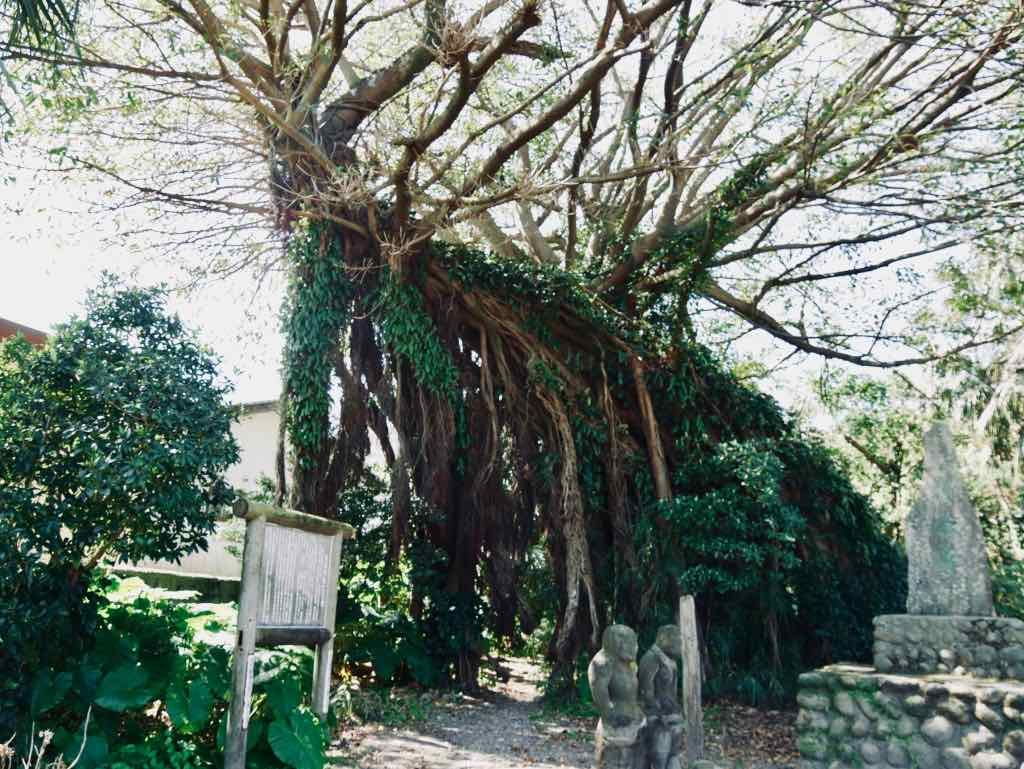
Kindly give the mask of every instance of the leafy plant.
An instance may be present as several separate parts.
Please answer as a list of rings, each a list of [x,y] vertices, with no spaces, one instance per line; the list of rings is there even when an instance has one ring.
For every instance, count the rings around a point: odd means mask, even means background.
[[[39,671],[31,688],[32,720],[53,730],[53,744],[69,761],[81,750],[79,769],[110,766],[114,769],[207,769],[218,765],[225,738],[230,681],[231,659],[227,650],[196,642],[189,622],[194,612],[186,605],[140,597],[130,604],[111,604],[103,613],[93,649],[68,667]],[[319,769],[323,766],[328,728],[306,706],[312,673],[309,653],[263,652],[257,662],[247,759],[250,766]],[[93,715],[84,750],[80,725],[88,712]]]
[[[356,527],[358,533],[341,564],[339,594],[339,612],[336,619],[338,647],[350,670],[367,678],[371,673],[375,683],[391,684],[412,680],[427,686],[437,686],[445,681],[445,658],[436,656],[428,643],[424,624],[412,615],[414,567],[407,557],[395,563],[389,562],[390,529],[383,525],[390,507],[386,486],[371,473],[366,473],[359,484],[351,487],[342,494],[339,504],[347,521]]]
[[[232,498],[221,475],[237,458],[237,448],[229,430],[233,412],[224,400],[227,389],[218,376],[216,361],[166,308],[166,293],[155,289],[125,289],[109,281],[88,296],[85,315],[61,325],[42,348],[33,348],[21,337],[0,344],[0,679],[0,729],[9,729],[30,707],[26,697],[32,676],[89,650],[102,605],[102,578],[90,571],[108,550],[125,559],[175,558],[203,547],[213,526],[214,509]],[[123,670],[118,675],[140,689],[109,683],[126,697],[141,697],[145,684],[135,671]],[[111,705],[132,704],[113,699],[106,689],[100,696]]]

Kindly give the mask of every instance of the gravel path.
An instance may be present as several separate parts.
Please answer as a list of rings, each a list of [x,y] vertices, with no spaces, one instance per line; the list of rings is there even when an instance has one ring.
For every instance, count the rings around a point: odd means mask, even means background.
[[[478,696],[437,699],[425,721],[409,728],[396,729],[373,724],[344,728],[337,748],[331,754],[335,766],[359,769],[590,769],[593,765],[593,720],[546,716],[541,711],[539,685],[541,674],[537,666],[529,661],[512,659],[505,663],[511,673],[509,680]],[[738,758],[748,769],[790,769],[796,765],[785,754],[796,740],[792,732],[793,714],[756,711],[747,707],[713,705],[706,711],[709,758],[728,756],[728,767]],[[767,747],[773,743],[782,749]]]
[[[396,729],[367,725],[343,730],[338,765],[370,769],[541,769],[586,769],[592,765],[593,748],[589,722],[563,718],[543,719],[539,702],[539,670],[525,660],[511,660],[506,663],[511,673],[508,681],[477,697],[462,696],[455,700],[443,700],[434,706],[425,722],[409,729]]]

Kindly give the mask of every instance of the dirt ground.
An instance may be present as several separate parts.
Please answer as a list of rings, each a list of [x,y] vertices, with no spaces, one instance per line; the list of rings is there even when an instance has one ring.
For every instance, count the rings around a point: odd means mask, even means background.
[[[541,675],[538,667],[524,660],[508,660],[511,677],[480,696],[441,700],[431,707],[427,718],[413,728],[394,729],[373,724],[344,728],[331,755],[335,766],[362,769],[590,769],[593,764],[593,720],[547,716],[542,711],[538,686]],[[794,723],[795,713],[766,711],[726,704],[713,704],[705,709],[708,757],[754,769],[791,769],[796,766]]]

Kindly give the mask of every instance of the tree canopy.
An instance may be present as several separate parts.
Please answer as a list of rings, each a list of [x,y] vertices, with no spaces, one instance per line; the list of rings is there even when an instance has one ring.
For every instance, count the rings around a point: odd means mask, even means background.
[[[862,572],[879,547],[854,548],[844,533],[871,527],[874,516],[771,404],[744,389],[701,347],[759,330],[802,352],[876,368],[930,360],[1013,334],[1020,324],[970,322],[934,335],[925,267],[957,258],[970,241],[1019,229],[1021,221],[1021,5],[1016,2],[750,2],[659,0],[646,2],[299,0],[98,0],[81,32],[81,55],[12,48],[29,79],[33,63],[84,68],[83,80],[25,117],[61,131],[58,162],[115,180],[126,193],[121,203],[154,205],[152,227],[170,232],[168,247],[193,246],[210,274],[279,267],[288,275],[284,397],[294,473],[287,490],[282,448],[280,493],[301,509],[334,516],[339,492],[357,481],[375,435],[391,474],[393,558],[412,540],[429,540],[444,554],[433,606],[471,608],[483,589],[499,634],[525,621],[517,585],[528,547],[542,536],[557,584],[558,620],[550,654],[568,666],[612,616],[646,622],[682,587],[751,588],[699,569],[710,562],[765,579],[825,556]],[[759,609],[776,627],[788,587],[775,584],[776,603]],[[476,677],[469,635],[459,657],[459,678]],[[859,590],[863,614],[877,591]]]

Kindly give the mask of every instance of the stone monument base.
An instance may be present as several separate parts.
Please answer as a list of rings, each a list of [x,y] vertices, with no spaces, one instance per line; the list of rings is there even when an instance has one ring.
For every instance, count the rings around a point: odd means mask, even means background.
[[[1018,769],[1024,760],[1024,683],[977,679],[951,675],[910,676],[881,673],[864,666],[834,665],[800,675],[798,701],[800,710],[797,722],[798,744],[803,769],[903,769],[910,766],[925,769]]]
[[[874,620],[874,667],[881,673],[952,673],[983,678],[1024,679],[1024,620],[991,616],[945,616],[904,614],[876,616]]]

